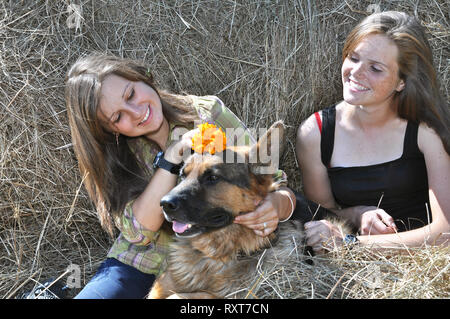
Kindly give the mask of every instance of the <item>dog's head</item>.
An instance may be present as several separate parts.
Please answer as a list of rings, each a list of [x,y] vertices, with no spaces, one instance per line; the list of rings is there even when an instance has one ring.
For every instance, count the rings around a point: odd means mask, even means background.
[[[192,237],[228,226],[233,223],[234,218],[241,213],[246,213],[254,210],[258,202],[271,190],[272,174],[278,167],[278,161],[284,134],[284,124],[280,121],[274,124],[259,140],[253,147],[228,147],[225,151],[214,155],[193,153],[186,161],[181,171],[183,181],[162,198],[160,203],[163,209],[166,220],[173,223],[173,229],[178,237]]]

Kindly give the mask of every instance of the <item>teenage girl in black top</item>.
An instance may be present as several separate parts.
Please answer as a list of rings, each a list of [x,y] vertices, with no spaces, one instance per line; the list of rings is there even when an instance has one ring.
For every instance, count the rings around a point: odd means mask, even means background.
[[[400,12],[383,12],[366,17],[348,36],[343,51],[342,79],[343,85],[343,101],[311,116],[299,127],[297,137],[297,155],[300,165],[305,196],[351,221],[360,229],[357,239],[362,244],[380,247],[413,246],[448,243],[450,228],[450,156],[449,124],[450,118],[448,104],[439,93],[439,87],[432,61],[432,54],[423,29],[416,19]],[[336,227],[325,221],[314,221],[305,224],[309,244],[318,252],[325,248],[330,249],[342,243],[343,236]]]

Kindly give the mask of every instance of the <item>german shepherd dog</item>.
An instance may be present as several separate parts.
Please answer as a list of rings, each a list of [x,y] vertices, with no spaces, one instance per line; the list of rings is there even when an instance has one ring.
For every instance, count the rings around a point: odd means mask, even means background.
[[[240,214],[254,211],[257,203],[273,190],[272,174],[259,174],[255,168],[259,163],[249,163],[249,154],[258,152],[261,147],[270,147],[274,130],[278,130],[278,145],[282,145],[284,129],[284,124],[280,121],[274,124],[258,142],[255,146],[247,148],[228,148],[222,153],[213,155],[193,154],[186,160],[181,172],[183,180],[165,196],[160,200],[166,220],[173,223],[176,239],[171,245],[167,269],[155,282],[148,297],[154,299],[171,297],[186,298],[210,298],[241,297],[245,295],[233,294],[258,276],[257,266],[263,256],[262,265],[272,265],[281,263],[305,245],[304,230],[301,222],[292,220],[279,224],[277,230],[266,237],[257,236],[253,230],[241,225],[233,223],[233,219]],[[224,162],[226,158],[234,158],[233,163]]]

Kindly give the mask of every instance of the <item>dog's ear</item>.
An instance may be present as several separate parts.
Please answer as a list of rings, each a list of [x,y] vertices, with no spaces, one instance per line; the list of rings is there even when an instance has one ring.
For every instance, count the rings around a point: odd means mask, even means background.
[[[248,160],[251,165],[253,171],[258,174],[274,174],[278,170],[279,162],[284,146],[284,132],[285,128],[282,121],[277,121],[261,136],[256,144],[251,147],[248,153]]]

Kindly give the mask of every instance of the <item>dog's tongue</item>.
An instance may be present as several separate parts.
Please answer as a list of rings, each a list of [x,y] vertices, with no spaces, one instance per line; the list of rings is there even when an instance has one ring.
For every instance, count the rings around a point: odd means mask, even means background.
[[[174,220],[173,223],[173,227],[172,227],[174,232],[179,233],[183,233],[188,228],[188,224],[181,223]]]

